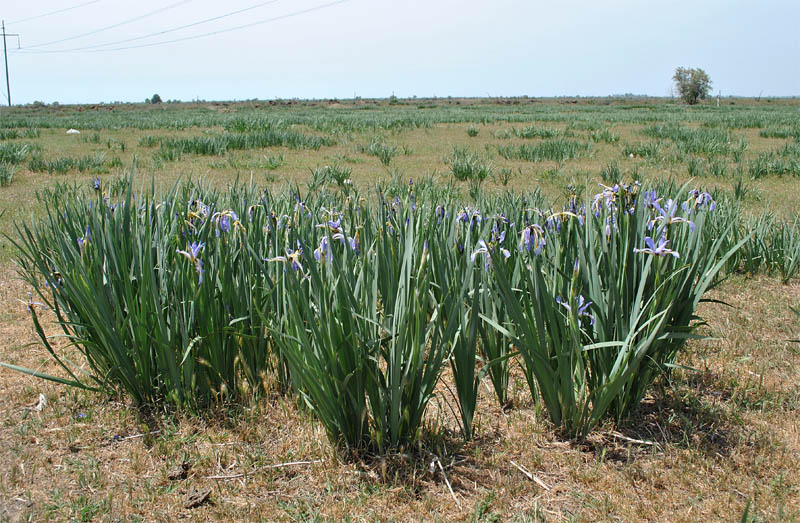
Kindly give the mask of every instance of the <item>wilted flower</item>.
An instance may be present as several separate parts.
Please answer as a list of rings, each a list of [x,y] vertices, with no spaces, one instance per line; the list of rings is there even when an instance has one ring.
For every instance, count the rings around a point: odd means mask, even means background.
[[[50,278],[45,280],[45,286],[49,288],[52,286],[55,289],[63,285],[63,279],[61,273],[54,269],[51,269],[52,272]],[[50,280],[52,280],[52,284],[51,285]]]
[[[205,220],[211,212],[211,208],[200,200],[190,200],[187,207],[187,219],[189,220],[198,219]]]
[[[350,247],[356,255],[360,255],[360,234],[357,230],[354,237],[348,237],[347,240]]]
[[[244,227],[240,222],[237,214],[231,210],[224,211],[213,213],[211,220],[217,225],[216,235],[219,237],[221,232],[225,233],[230,231],[232,227],[244,231]]]
[[[313,255],[316,260],[321,263],[331,262],[333,258],[331,248],[330,250],[329,240],[327,236],[323,236],[320,241],[320,244],[318,248],[314,250]]]
[[[302,272],[303,268],[301,263],[303,250],[298,239],[297,244],[297,249],[294,251],[286,250],[286,256],[278,256],[270,258],[266,258],[265,261],[269,262],[273,262],[277,261],[285,263],[291,263],[291,267],[296,271],[301,270]]]
[[[544,229],[539,224],[532,224],[532,225],[525,227],[522,232],[519,247],[520,253],[524,248],[528,251],[534,250],[534,255],[539,255],[545,245]]]
[[[445,217],[446,213],[445,209],[442,205],[438,205],[435,209],[435,214],[437,218],[437,224],[441,224],[442,221]]]

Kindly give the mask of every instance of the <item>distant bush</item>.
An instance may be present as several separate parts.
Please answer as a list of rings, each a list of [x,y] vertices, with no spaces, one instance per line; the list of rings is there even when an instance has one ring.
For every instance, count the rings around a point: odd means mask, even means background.
[[[677,90],[681,97],[687,104],[692,105],[697,104],[699,100],[705,99],[709,93],[711,88],[711,82],[710,78],[706,72],[699,68],[688,68],[678,67],[675,72],[673,78]]]
[[[153,104],[158,104],[162,103],[162,100],[159,94],[155,93],[150,99],[150,103]]]

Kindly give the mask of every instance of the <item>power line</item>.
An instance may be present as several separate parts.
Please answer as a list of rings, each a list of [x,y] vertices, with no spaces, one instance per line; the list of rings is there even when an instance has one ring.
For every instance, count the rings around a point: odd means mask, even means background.
[[[149,12],[136,17],[91,31],[70,37],[48,42],[25,46],[25,49],[47,46],[72,40],[92,35],[138,21],[194,0],[182,0],[172,4]]]
[[[220,34],[272,22],[297,16],[348,2],[349,0],[336,0],[328,3],[282,15],[225,29],[210,32],[176,39],[146,44],[108,49],[99,49],[92,52],[116,51],[132,49],[162,45],[189,40]]]
[[[10,24],[17,24],[37,19],[44,17],[61,13],[82,7],[97,3],[103,0],[93,0],[77,5],[53,11],[30,17],[10,22]]]
[[[47,50],[36,50],[31,52],[46,53],[50,53],[71,52],[97,49],[102,47],[106,47],[154,37],[188,28],[218,20],[278,2],[279,0],[269,0],[248,7],[206,19],[194,22],[173,28],[135,37],[99,44],[67,49]],[[23,47],[19,52],[24,52],[27,47]]]

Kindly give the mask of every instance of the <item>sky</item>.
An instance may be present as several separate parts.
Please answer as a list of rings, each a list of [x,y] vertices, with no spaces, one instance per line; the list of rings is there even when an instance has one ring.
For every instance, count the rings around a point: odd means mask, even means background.
[[[21,35],[7,38],[12,103],[21,104],[37,101],[67,103],[140,102],[157,92],[163,100],[235,100],[289,98],[417,97],[476,96],[601,96],[630,93],[664,97],[672,95],[672,76],[677,66],[703,68],[712,79],[714,96],[800,96],[799,36],[800,0],[739,1],[735,0],[652,1],[428,0],[230,0],[223,2],[208,0],[3,0],[0,11],[7,32]],[[5,81],[0,90],[6,96]]]

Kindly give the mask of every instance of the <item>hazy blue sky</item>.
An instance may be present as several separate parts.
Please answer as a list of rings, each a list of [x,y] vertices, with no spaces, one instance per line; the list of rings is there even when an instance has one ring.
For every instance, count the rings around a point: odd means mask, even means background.
[[[711,75],[715,95],[780,96],[800,95],[800,35],[800,1],[588,1],[452,0],[432,1],[344,0],[329,6],[333,0],[231,0],[224,2],[205,0],[96,0],[77,9],[25,21],[30,17],[82,4],[91,0],[3,0],[0,12],[9,33],[20,33],[23,50],[17,50],[17,38],[8,38],[12,101],[25,104],[37,100],[65,103],[140,101],[156,92],[164,99],[205,100],[304,98],[416,96],[509,96],[604,95],[626,93],[669,96],[676,66],[701,67]],[[265,4],[232,16],[151,37],[141,37],[258,5]],[[190,37],[262,21],[266,23],[201,38]],[[137,18],[141,19],[86,36],[74,37]],[[182,38],[192,39],[161,45],[123,49]]]

